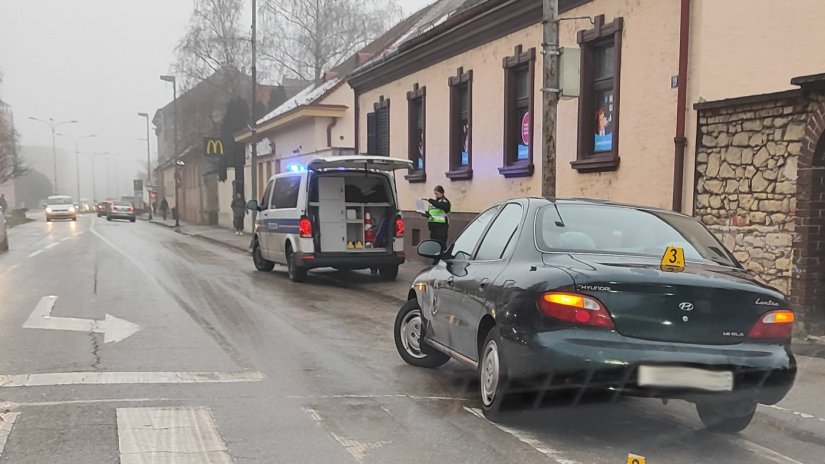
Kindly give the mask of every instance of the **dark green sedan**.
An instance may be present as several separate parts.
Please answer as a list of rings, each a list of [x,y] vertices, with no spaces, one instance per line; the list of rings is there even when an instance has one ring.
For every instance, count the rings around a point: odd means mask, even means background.
[[[478,368],[482,407],[488,418],[497,419],[515,391],[608,390],[618,394],[693,401],[704,424],[714,430],[735,433],[749,426],[758,403],[775,405],[790,391],[796,374],[796,361],[789,348],[794,318],[784,295],[751,277],[717,239],[696,219],[669,211],[586,200],[548,200],[531,198],[511,200],[481,213],[445,251],[438,242],[428,241],[419,244],[419,253],[438,262],[418,275],[395,322],[395,342],[402,359],[414,366],[435,368],[452,358]]]

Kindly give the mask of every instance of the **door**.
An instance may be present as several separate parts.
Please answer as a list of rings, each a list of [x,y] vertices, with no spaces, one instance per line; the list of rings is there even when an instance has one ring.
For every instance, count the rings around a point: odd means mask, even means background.
[[[269,246],[273,255],[277,258],[277,262],[286,262],[285,251],[285,245],[290,234],[297,239],[299,235],[299,221],[302,213],[298,207],[303,175],[299,174],[279,176],[276,180],[272,192],[270,215],[274,227]]]
[[[465,327],[461,327],[462,321],[460,315],[465,313],[461,310],[462,298],[455,288],[456,279],[460,279],[465,276],[472,257],[481,238],[498,211],[498,205],[484,212],[468,225],[455,241],[448,251],[449,256],[439,263],[433,270],[434,274],[433,289],[435,296],[431,317],[431,322],[428,327],[428,338],[434,340],[470,357],[474,352],[467,353],[459,350],[460,340],[465,337],[458,332],[469,330]]]
[[[454,338],[455,350],[478,361],[477,342],[477,331],[482,316],[495,309],[504,286],[503,279],[499,278],[508,262],[517,241],[519,229],[523,219],[524,208],[515,202],[504,206],[484,235],[473,257],[464,268],[461,275],[454,275],[453,292],[462,301],[451,309],[459,323]]]
[[[272,192],[275,180],[274,179],[269,181],[265,190],[259,206],[261,210],[258,215],[257,222],[259,226],[258,235],[259,244],[261,248],[263,257],[272,261],[272,255],[270,246],[272,229],[272,223],[270,207]]]
[[[345,177],[333,176],[326,175],[318,177],[320,237],[321,252],[343,252],[347,250],[346,229]]]

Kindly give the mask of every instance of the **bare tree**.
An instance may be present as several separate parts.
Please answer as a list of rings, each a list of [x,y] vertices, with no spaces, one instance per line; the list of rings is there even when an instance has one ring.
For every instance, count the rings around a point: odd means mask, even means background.
[[[280,74],[309,81],[319,82],[325,72],[339,64],[375,39],[401,17],[401,11],[394,0],[263,0],[260,9],[263,27],[261,37],[262,62]]]
[[[245,0],[194,0],[194,7],[186,33],[176,47],[177,58],[172,71],[180,76],[182,89],[186,90],[221,69],[230,68],[241,72],[250,66],[250,38],[242,24],[246,23],[244,16]]]
[[[27,170],[22,164],[17,154],[17,147],[18,135],[13,126],[11,111],[9,107],[0,101],[0,185],[24,174]],[[0,83],[2,83],[2,75],[0,72]]]

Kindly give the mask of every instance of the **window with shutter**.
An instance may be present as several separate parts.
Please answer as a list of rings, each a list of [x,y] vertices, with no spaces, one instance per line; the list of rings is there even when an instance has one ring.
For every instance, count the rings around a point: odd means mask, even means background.
[[[377,153],[376,126],[376,113],[367,113],[367,154],[373,155]]]
[[[389,156],[390,152],[389,138],[390,126],[390,121],[389,106],[381,108],[376,112],[377,126],[377,154],[380,156]]]

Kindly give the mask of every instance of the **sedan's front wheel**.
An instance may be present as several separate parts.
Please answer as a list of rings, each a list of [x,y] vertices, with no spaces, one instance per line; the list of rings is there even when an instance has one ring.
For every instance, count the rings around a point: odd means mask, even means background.
[[[484,343],[481,358],[478,369],[483,412],[488,419],[495,421],[499,419],[503,410],[509,385],[507,364],[501,352],[501,338],[497,327],[493,327],[488,334]]]
[[[413,299],[404,304],[399,311],[395,321],[394,330],[394,337],[397,350],[404,361],[412,366],[427,368],[438,368],[451,359],[445,354],[423,345],[421,340],[423,327],[423,319],[420,306],[417,301]]]
[[[754,416],[757,403],[754,401],[744,400],[742,401],[710,402],[696,404],[697,411],[701,421],[708,429],[712,431],[730,434],[735,434],[747,428]]]

